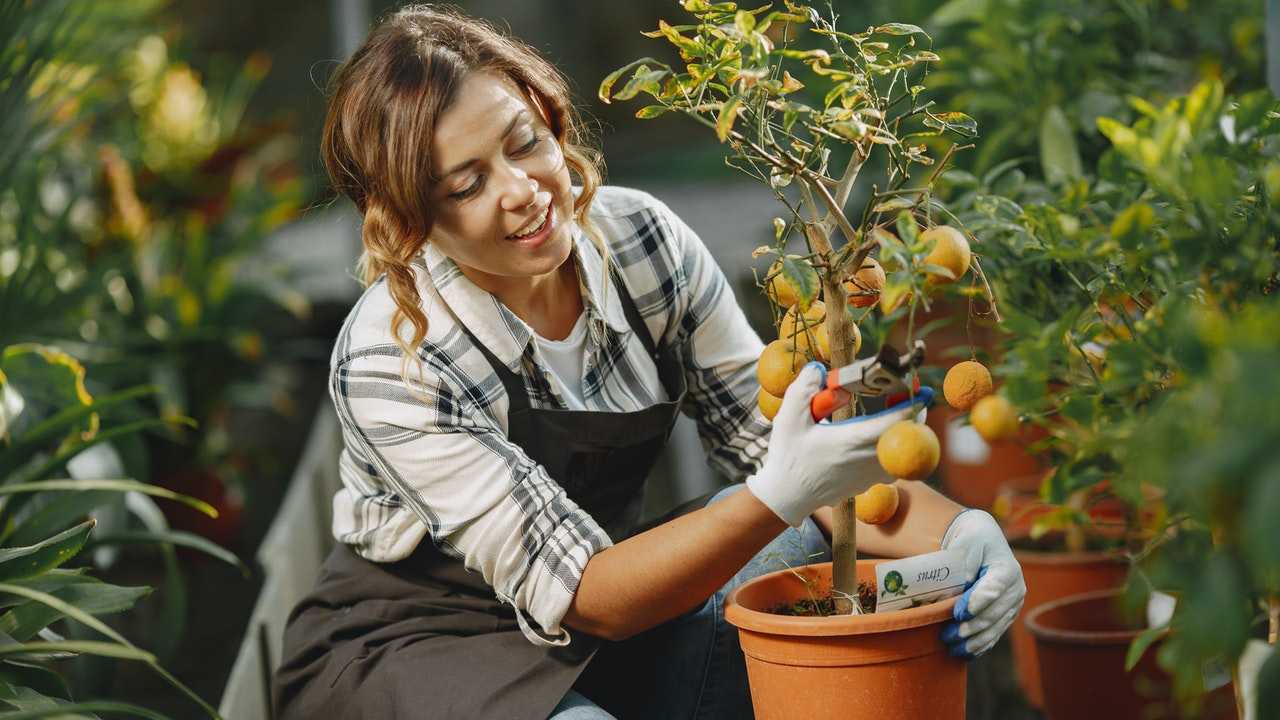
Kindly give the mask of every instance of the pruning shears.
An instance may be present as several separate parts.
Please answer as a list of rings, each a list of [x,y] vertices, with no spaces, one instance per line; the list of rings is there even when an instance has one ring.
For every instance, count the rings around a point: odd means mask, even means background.
[[[810,401],[811,414],[815,422],[828,417],[839,407],[849,402],[846,394],[866,396],[893,395],[910,392],[904,376],[924,362],[925,345],[922,340],[916,340],[909,353],[900,354],[890,345],[884,345],[876,356],[862,359],[841,367],[827,371],[825,385]]]

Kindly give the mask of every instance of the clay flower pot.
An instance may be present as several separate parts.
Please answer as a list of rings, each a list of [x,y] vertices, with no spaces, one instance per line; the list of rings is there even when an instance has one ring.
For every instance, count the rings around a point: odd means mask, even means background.
[[[831,586],[831,563],[822,563],[760,576],[738,587],[726,600],[726,619],[738,628],[749,677],[755,716],[758,720],[840,718],[844,720],[882,720],[889,717],[947,719],[964,717],[967,664],[948,655],[940,636],[942,624],[951,619],[956,598],[906,610],[870,615],[815,617],[784,616],[766,612],[774,606],[828,593]],[[874,583],[876,560],[858,560],[858,580]]]
[[[1018,542],[1029,539],[1029,527],[1006,529],[1006,535],[1022,568],[1027,591],[1022,610],[1010,630],[1011,642],[1019,683],[1030,704],[1038,708],[1043,707],[1044,701],[1041,687],[1040,668],[1034,640],[1023,622],[1030,612],[1040,606],[1064,597],[1090,591],[1122,587],[1129,567],[1123,557],[1114,553],[1096,552],[1043,551],[1019,549]]]
[[[1125,672],[1125,659],[1131,642],[1144,630],[1143,623],[1127,623],[1117,608],[1123,591],[1112,589],[1072,595],[1039,606],[1028,614],[1026,624],[1035,641],[1044,696],[1044,709],[1049,720],[1088,718],[1092,720],[1151,717],[1174,718],[1183,717],[1181,710],[1171,696],[1172,680],[1156,663],[1159,640],[1150,647],[1132,671]],[[1206,695],[1204,706],[1193,717],[1216,718],[1235,718],[1235,704],[1231,686],[1227,683]]]
[[[1016,438],[989,442],[983,439],[974,428],[962,422],[968,414],[949,407],[938,408],[940,403],[930,410],[926,421],[938,436],[941,449],[941,459],[938,471],[947,496],[968,507],[991,509],[1002,487],[1014,487],[1018,492],[1036,493],[1047,472],[1039,457],[1030,451],[1029,446],[1048,435],[1043,428],[1025,423]]]

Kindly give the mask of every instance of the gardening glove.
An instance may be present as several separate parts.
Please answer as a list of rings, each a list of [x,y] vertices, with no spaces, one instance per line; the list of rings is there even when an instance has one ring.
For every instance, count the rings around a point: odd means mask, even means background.
[[[1000,527],[991,515],[982,510],[966,509],[954,518],[943,538],[941,548],[960,551],[964,555],[967,586],[953,610],[954,621],[944,624],[942,638],[953,656],[971,659],[989,650],[1014,621],[1023,603],[1026,591],[1022,571],[1009,546]]]
[[[932,389],[923,389],[914,399],[874,414],[837,422],[815,423],[810,412],[810,400],[826,382],[826,367],[812,361],[805,366],[788,388],[774,420],[767,456],[760,471],[746,479],[746,486],[759,500],[792,527],[798,527],[815,510],[857,494],[879,482],[893,482],[877,461],[876,444],[881,434],[895,423],[921,413],[933,396]]]

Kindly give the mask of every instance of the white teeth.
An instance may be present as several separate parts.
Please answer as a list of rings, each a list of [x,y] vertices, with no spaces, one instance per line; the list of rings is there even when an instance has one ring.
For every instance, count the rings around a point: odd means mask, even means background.
[[[549,217],[549,213],[544,212],[534,226],[528,226],[510,237],[517,238],[524,238],[535,234],[541,230]]]

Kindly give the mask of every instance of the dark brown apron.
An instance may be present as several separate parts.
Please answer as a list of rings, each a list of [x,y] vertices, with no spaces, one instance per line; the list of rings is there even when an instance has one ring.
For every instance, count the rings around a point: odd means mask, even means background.
[[[405,560],[391,563],[368,562],[340,543],[326,560],[317,587],[291,612],[285,632],[283,662],[274,679],[273,700],[279,719],[330,718],[336,720],[412,718],[545,719],[573,685],[602,642],[582,631],[571,629],[572,643],[562,648],[535,647],[520,631],[512,608],[498,601],[479,573],[466,571],[461,561],[444,556],[428,538]],[[646,478],[666,443],[686,392],[682,361],[674,347],[657,348],[619,274],[613,274],[629,325],[654,359],[669,400],[642,410],[622,413],[530,408],[524,381],[471,336],[499,376],[510,399],[508,438],[542,466],[617,542],[637,532]],[[705,497],[680,506],[662,520],[702,507]]]

